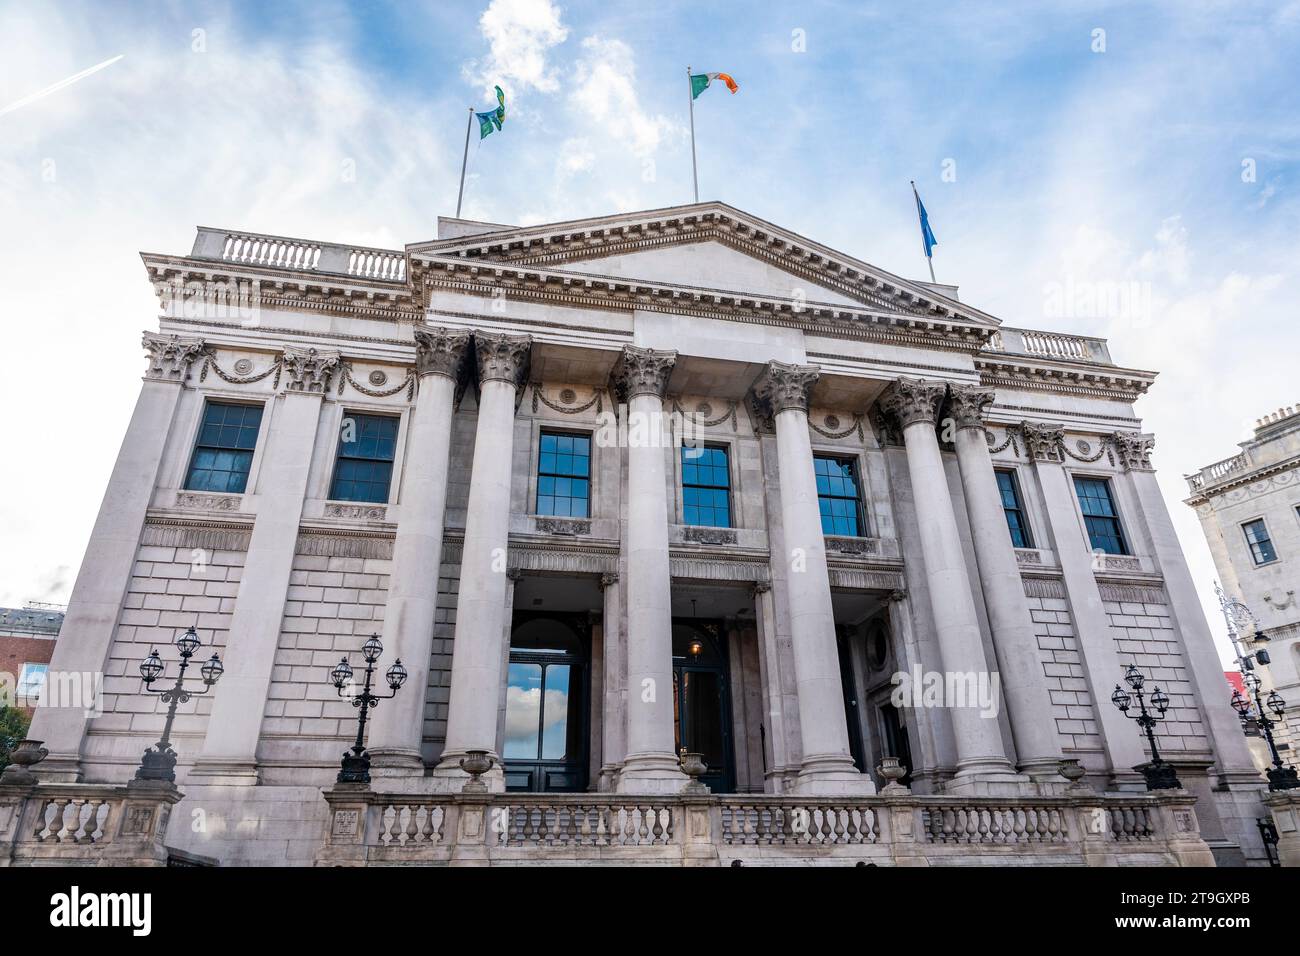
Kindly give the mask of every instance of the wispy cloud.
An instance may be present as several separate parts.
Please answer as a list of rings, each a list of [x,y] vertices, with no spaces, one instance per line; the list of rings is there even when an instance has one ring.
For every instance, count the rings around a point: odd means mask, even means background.
[[[499,83],[520,94],[532,88],[542,92],[552,92],[559,88],[559,74],[549,55],[552,49],[565,41],[570,31],[561,21],[561,10],[550,0],[492,0],[479,19],[479,28],[490,49],[486,55],[471,62],[467,68],[468,75],[487,91]]]

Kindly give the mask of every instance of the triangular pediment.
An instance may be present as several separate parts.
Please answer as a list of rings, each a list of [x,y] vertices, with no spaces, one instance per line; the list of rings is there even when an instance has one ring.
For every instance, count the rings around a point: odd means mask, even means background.
[[[719,202],[526,227],[505,227],[498,230],[408,245],[409,254],[526,266],[549,270],[758,296],[947,319],[996,328],[1001,321],[922,283],[906,280]]]

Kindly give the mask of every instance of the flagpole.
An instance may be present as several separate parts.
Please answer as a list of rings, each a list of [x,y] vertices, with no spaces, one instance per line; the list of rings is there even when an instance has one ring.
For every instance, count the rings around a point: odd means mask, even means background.
[[[694,202],[699,204],[698,178],[696,158],[695,133],[693,110],[694,92],[691,80],[691,70],[688,64],[687,70],[688,84],[688,99],[690,118],[691,150],[694,197]]]
[[[467,161],[469,137],[472,126],[474,111],[472,105],[469,109],[462,162],[462,166],[456,211],[456,218],[460,218]]]
[[[932,258],[927,248],[924,229],[924,222],[922,218],[921,205],[914,181],[909,181],[912,187],[917,208],[918,220],[922,233],[923,252],[927,260],[932,283],[937,283],[933,267]]]

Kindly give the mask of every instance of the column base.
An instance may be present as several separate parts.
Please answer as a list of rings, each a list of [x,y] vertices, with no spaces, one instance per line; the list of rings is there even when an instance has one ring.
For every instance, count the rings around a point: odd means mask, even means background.
[[[1136,770],[1120,769],[1113,769],[1110,776],[1110,785],[1108,789],[1112,791],[1126,793],[1148,793],[1146,782],[1141,772]]]
[[[73,754],[57,754],[51,753],[31,767],[31,771],[41,783],[73,783],[82,782],[82,772],[79,755]]]
[[[1037,787],[1030,777],[1016,772],[1007,760],[996,758],[958,762],[958,770],[954,777],[945,783],[943,790],[945,794],[968,796],[1019,796],[1036,794]]]
[[[690,779],[681,769],[679,758],[669,754],[649,753],[629,755],[625,760],[616,785],[616,792],[627,794],[676,794],[682,791]]]
[[[408,793],[426,793],[428,789],[425,764],[419,751],[401,748],[385,748],[369,751],[372,788],[379,792]]]
[[[257,786],[260,782],[260,776],[255,760],[233,759],[213,759],[200,757],[189,771],[188,778],[197,784],[208,786]]]
[[[876,793],[874,782],[870,775],[859,772],[848,755],[812,756],[804,760],[794,784],[793,791],[797,795],[820,796],[859,795]]]

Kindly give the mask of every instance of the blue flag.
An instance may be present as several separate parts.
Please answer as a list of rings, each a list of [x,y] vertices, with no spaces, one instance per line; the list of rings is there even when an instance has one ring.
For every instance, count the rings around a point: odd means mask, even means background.
[[[930,225],[927,212],[914,187],[920,223],[925,251],[926,258],[932,258],[932,249],[938,242]]]

